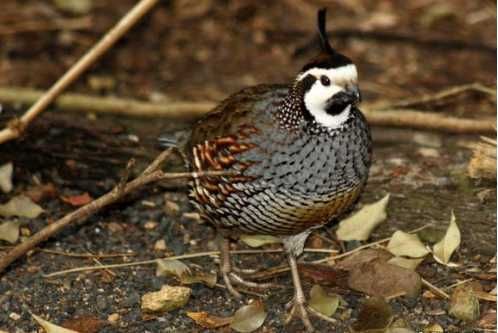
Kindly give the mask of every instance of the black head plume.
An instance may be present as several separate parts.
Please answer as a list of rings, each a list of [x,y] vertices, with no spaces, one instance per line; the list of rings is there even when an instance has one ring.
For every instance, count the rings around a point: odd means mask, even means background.
[[[323,68],[328,69],[341,67],[347,65],[352,64],[352,61],[347,57],[333,49],[328,40],[328,36],[326,30],[326,8],[323,8],[318,11],[317,16],[317,25],[321,51],[319,55],[303,67],[302,72],[306,71],[312,68]]]
[[[327,9],[326,8],[322,8],[318,11],[317,18],[318,36],[319,36],[321,48],[322,52],[325,52],[330,54],[335,53],[335,51],[331,46],[328,40],[328,37],[326,29],[326,13]]]

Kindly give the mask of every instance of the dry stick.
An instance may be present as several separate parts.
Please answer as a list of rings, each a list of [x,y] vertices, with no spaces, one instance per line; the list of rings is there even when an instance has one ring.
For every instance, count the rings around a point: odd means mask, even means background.
[[[59,30],[77,30],[86,29],[92,27],[93,22],[90,16],[80,18],[62,19],[58,19],[47,21],[43,21],[39,20],[35,21],[22,21],[18,24],[12,24],[8,26],[0,26],[0,35],[10,35],[20,33],[31,32],[35,32]]]
[[[177,120],[193,120],[213,109],[216,103],[206,102],[174,102],[161,104],[142,102],[134,100],[109,97],[93,97],[76,94],[66,94],[59,97],[55,102],[57,107],[63,110],[122,114],[130,116],[151,117],[162,117]],[[406,109],[388,110],[378,110],[376,106],[365,105],[362,109],[371,125],[401,127],[429,130],[436,130],[451,133],[468,134],[481,133],[495,133],[496,118],[482,119],[464,119],[444,115],[440,113]],[[18,88],[0,88],[0,102],[9,104],[18,103],[31,103],[41,97],[43,92],[34,90]],[[464,91],[463,87],[458,86],[449,89]],[[435,95],[446,93],[444,91]],[[485,87],[482,89],[491,89]]]
[[[161,170],[156,170],[144,175],[142,175],[129,182],[124,186],[116,186],[113,190],[82,207],[66,215],[62,218],[51,224],[45,227],[24,242],[16,246],[6,254],[0,258],[0,273],[11,263],[22,256],[42,242],[48,239],[67,226],[82,221],[103,208],[117,201],[126,195],[142,187],[147,184],[163,180],[167,180],[183,178],[226,175],[226,172],[209,172],[187,173],[165,173]],[[159,166],[158,159],[164,161],[171,152],[171,150],[166,150],[157,157],[153,164]]]
[[[25,129],[35,118],[39,114],[50,104],[73,82],[101,56],[142,17],[159,1],[157,0],[142,0],[136,5],[93,47],[54,84],[21,118],[10,123],[7,128],[0,131],[0,144],[9,140],[19,137]]]
[[[47,278],[77,272],[89,271],[112,268],[121,268],[135,266],[155,264],[159,260],[174,260],[195,258],[209,256],[217,256],[221,253],[218,251],[210,251],[204,252],[193,253],[176,256],[159,258],[141,261],[117,264],[111,264],[100,266],[84,266],[50,273],[43,276]],[[230,254],[234,255],[239,254],[253,254],[276,253],[282,253],[286,251],[283,249],[270,249],[268,250],[242,250],[230,251]],[[305,248],[304,252],[325,253],[335,253],[338,251],[331,249],[315,249]]]
[[[421,277],[421,281],[423,285],[427,287],[430,291],[434,293],[434,294],[444,298],[448,299],[450,298],[449,294],[448,294],[441,289],[432,284],[428,281],[422,278]]]
[[[476,82],[452,87],[439,91],[433,94],[425,94],[421,96],[410,99],[399,101],[401,102],[392,103],[376,104],[375,108],[380,110],[383,109],[394,109],[412,107],[416,105],[428,104],[448,98],[457,95],[461,94],[468,91],[475,91],[495,97],[496,97],[496,89],[488,87],[482,84]]]
[[[132,252],[133,253],[121,253],[99,254],[77,253],[72,252],[68,252],[46,249],[38,248],[34,248],[33,251],[36,251],[51,254],[64,256],[76,258],[107,258],[126,257],[130,257],[138,255]],[[0,249],[11,249],[16,246],[0,246]]]

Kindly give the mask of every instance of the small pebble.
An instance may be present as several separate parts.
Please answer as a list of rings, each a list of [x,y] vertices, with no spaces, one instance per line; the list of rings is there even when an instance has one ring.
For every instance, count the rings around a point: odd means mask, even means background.
[[[15,321],[19,320],[21,317],[22,316],[17,313],[13,312],[9,314],[9,318]]]
[[[155,221],[149,221],[144,224],[144,228],[147,230],[151,230],[155,229],[158,225],[159,223]]]
[[[154,250],[157,251],[163,251],[167,249],[166,243],[164,239],[163,239],[156,241],[156,242],[154,246]]]
[[[121,316],[117,313],[112,313],[114,314],[110,314],[107,319],[110,323],[115,323],[119,321],[120,317]]]

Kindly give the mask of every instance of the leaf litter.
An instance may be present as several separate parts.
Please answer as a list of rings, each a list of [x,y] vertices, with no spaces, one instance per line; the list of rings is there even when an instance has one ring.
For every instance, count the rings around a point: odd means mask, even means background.
[[[319,285],[315,285],[311,288],[310,293],[309,306],[315,310],[319,312],[328,317],[330,317],[335,314],[339,306],[340,301],[340,297],[335,294],[329,294]]]
[[[6,217],[17,216],[19,217],[34,218],[38,217],[43,211],[41,207],[33,202],[29,197],[22,195],[18,195],[9,200],[7,203],[0,205],[0,216]]]
[[[394,233],[389,242],[387,246],[388,251],[397,256],[404,256],[412,258],[418,258],[423,257],[430,252],[426,247],[420,240],[416,234],[409,234],[399,230]]]
[[[240,236],[240,240],[249,246],[255,248],[263,246],[268,244],[272,244],[281,243],[281,239],[270,235],[249,235],[245,234]]]
[[[183,284],[187,284],[202,283],[206,285],[211,288],[215,286],[217,282],[217,275],[213,273],[206,272],[194,269],[192,269],[181,261],[177,260],[157,259],[156,261],[157,265],[156,272],[156,276],[172,276],[176,278]]]
[[[12,180],[13,170],[13,164],[14,163],[10,162],[0,166],[0,190],[5,193],[6,193],[10,192],[13,188]]]
[[[62,327],[45,320],[42,318],[34,314],[31,314],[33,318],[37,321],[40,326],[42,326],[46,333],[77,333],[79,332],[73,330]]]
[[[457,265],[450,263],[450,259],[455,250],[459,247],[461,240],[461,236],[460,231],[456,222],[456,218],[453,211],[451,217],[450,223],[444,236],[439,242],[434,245],[433,250],[433,256],[436,261],[444,265],[451,266]]]
[[[336,233],[338,239],[344,241],[349,241],[354,240],[363,241],[368,239],[372,231],[381,223],[386,219],[387,215],[386,210],[390,195],[388,194],[380,200],[374,203],[366,205],[353,215],[341,221],[337,230]]]
[[[8,221],[1,224],[0,225],[0,240],[4,240],[12,244],[17,242],[19,238],[19,230],[21,223],[20,221]]]

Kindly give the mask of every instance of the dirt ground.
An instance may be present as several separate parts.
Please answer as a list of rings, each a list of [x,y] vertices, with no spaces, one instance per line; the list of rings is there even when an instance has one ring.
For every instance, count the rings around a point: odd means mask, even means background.
[[[164,103],[175,100],[218,101],[244,87],[258,83],[289,82],[315,50],[313,46],[316,8],[325,3],[329,9],[329,26],[333,45],[356,61],[364,101],[397,101],[457,85],[475,82],[494,87],[496,83],[496,3],[492,1],[416,1],[276,1],[270,2],[210,0],[194,1],[162,1],[147,17],[71,87],[70,91],[93,95],[109,95]],[[476,135],[450,135],[441,133],[374,127],[374,161],[368,186],[360,204],[372,202],[391,192],[387,221],[375,230],[369,242],[390,236],[395,230],[411,230],[429,223],[434,234],[445,230],[453,210],[462,232],[462,245],[453,259],[460,267],[444,267],[429,257],[416,269],[423,278],[442,288],[472,277],[488,292],[497,285],[491,260],[496,254],[496,181],[469,179],[465,171],[472,152],[463,146],[480,138]],[[139,307],[142,294],[160,289],[163,284],[177,284],[173,278],[156,277],[154,264],[70,274],[48,279],[43,274],[71,268],[97,264],[94,257],[81,258],[35,250],[0,274],[0,329],[9,332],[36,332],[39,326],[32,320],[30,312],[61,325],[84,321],[87,332],[104,332],[208,332],[185,315],[185,311],[206,311],[217,316],[228,316],[254,296],[235,301],[224,288],[192,285],[192,297],[184,308],[155,316],[145,316]],[[25,237],[75,209],[60,198],[87,192],[93,199],[114,188],[131,156],[137,160],[135,175],[157,154],[156,136],[188,127],[188,123],[61,112],[53,109],[34,121],[25,137],[0,146],[0,164],[14,162],[14,192],[0,195],[0,203],[42,184],[53,183],[56,193],[47,194],[40,203],[46,212],[36,219],[23,220]],[[69,253],[126,255],[98,260],[105,264],[144,260],[171,255],[214,250],[215,230],[184,215],[194,210],[187,200],[185,181],[172,185],[152,186],[91,217],[86,223],[68,229],[42,245],[42,249]],[[136,2],[94,0],[92,9],[76,15],[55,5],[56,1],[2,0],[0,6],[0,86],[46,89]],[[396,319],[403,319],[416,333],[436,322],[447,332],[472,332],[495,331],[495,327],[485,327],[481,319],[496,310],[496,302],[480,301],[481,321],[463,322],[448,314],[448,300],[419,296],[415,299],[400,297],[389,301]],[[290,288],[268,292],[264,301],[269,315],[259,332],[300,332],[304,329],[298,319],[284,327],[284,304],[292,297],[291,277],[284,273],[273,280]],[[442,105],[429,105],[427,109],[469,118],[489,117],[496,114],[496,102],[478,94],[464,94]],[[348,332],[358,318],[359,305],[366,296],[340,287],[328,287],[343,297],[347,304],[336,313],[336,324],[314,320],[318,332]],[[235,257],[239,266],[267,268],[285,263],[285,257],[277,253]],[[4,105],[0,112],[1,125],[25,109],[20,106]],[[204,257],[187,261],[208,271],[218,270],[214,258]],[[313,236],[311,246],[340,248],[336,240],[333,246]],[[335,225],[317,231],[326,239],[334,238]],[[164,208],[167,201],[179,204],[179,212]],[[317,254],[304,254],[303,260],[322,258]],[[0,241],[0,256],[10,244]],[[120,318],[112,324],[106,320],[114,313]],[[155,246],[160,239],[166,241],[164,250]],[[171,171],[179,168],[178,160],[170,165]],[[306,292],[313,282],[304,279]],[[248,248],[239,242],[233,248]],[[344,244],[348,249],[359,244]]]

